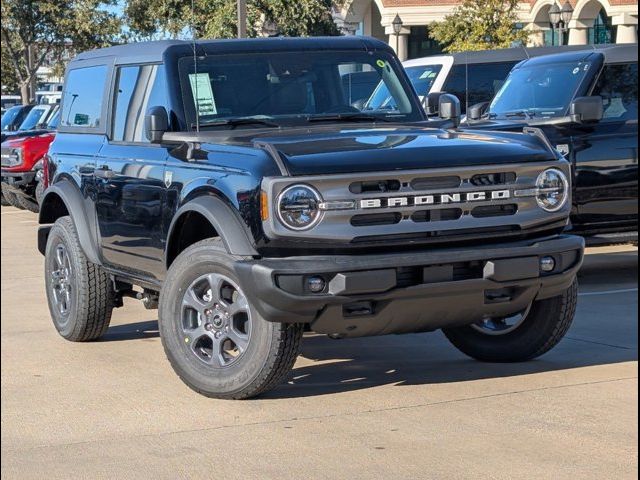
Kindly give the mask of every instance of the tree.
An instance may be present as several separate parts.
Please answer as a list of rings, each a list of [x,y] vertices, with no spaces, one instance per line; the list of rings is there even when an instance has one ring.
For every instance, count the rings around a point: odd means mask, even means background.
[[[120,34],[121,22],[115,13],[108,11],[107,7],[117,4],[117,0],[2,0],[1,38],[3,57],[2,66],[4,83],[4,72],[6,65],[10,65],[24,103],[34,101],[38,69],[47,63],[60,69],[61,64],[69,55],[71,50],[81,51],[114,43]]]
[[[139,38],[148,38],[190,36],[192,27],[197,38],[235,38],[237,34],[237,0],[194,0],[192,13],[191,2],[176,0],[128,0],[125,9],[125,19],[133,35]],[[255,37],[263,34],[263,25],[268,24],[275,26],[279,34],[289,36],[339,35],[339,32],[331,16],[332,0],[247,0],[248,36]]]
[[[528,32],[515,27],[518,20],[517,10],[520,0],[464,0],[462,4],[456,8],[452,14],[445,17],[443,21],[434,24],[431,28],[431,36],[443,46],[446,52],[455,52],[471,50],[482,50],[500,48],[508,48],[517,43],[525,43],[528,37]]]

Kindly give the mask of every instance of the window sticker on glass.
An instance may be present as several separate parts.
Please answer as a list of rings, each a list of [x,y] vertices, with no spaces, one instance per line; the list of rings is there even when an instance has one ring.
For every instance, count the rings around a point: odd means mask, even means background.
[[[189,74],[189,78],[194,99],[195,104],[196,103],[199,116],[210,115],[217,115],[217,110],[213,93],[210,80],[208,73],[199,73],[197,74]]]

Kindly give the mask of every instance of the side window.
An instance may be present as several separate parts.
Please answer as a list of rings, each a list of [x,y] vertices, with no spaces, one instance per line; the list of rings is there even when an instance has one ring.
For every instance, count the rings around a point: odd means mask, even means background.
[[[444,85],[443,90],[458,97],[464,110],[466,106],[467,96],[467,82],[468,84],[468,102],[469,106],[482,102],[490,101],[499,90],[515,63],[516,62],[503,62],[499,63],[472,64],[468,66],[468,81],[467,78],[467,67],[464,65],[457,65],[453,67]]]
[[[141,66],[130,66],[118,68],[116,78],[115,102],[113,112],[113,127],[111,139],[115,141],[138,142],[146,142],[147,140],[144,130],[144,116],[149,107],[158,105],[165,106],[167,102],[164,69],[163,65],[145,65]]]
[[[63,107],[60,120],[60,126],[67,127],[96,128],[100,127],[105,83],[108,70],[106,65],[97,66],[74,69],[69,72],[62,96]]]
[[[603,98],[604,106],[604,119],[633,120],[637,120],[638,116],[638,93],[637,89],[638,81],[638,63],[628,63],[630,64],[606,65],[594,89],[593,95],[599,95]]]

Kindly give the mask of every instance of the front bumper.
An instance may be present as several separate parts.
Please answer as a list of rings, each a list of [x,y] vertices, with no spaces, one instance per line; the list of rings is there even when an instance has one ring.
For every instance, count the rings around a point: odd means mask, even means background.
[[[448,327],[474,323],[488,316],[503,317],[522,311],[533,301],[557,296],[570,287],[583,260],[584,241],[581,237],[562,235],[513,243],[375,255],[319,256],[241,260],[236,263],[236,271],[244,291],[258,311],[267,321],[290,323],[309,323],[315,332],[348,337],[427,331]],[[312,293],[305,288],[309,276],[322,276],[327,285],[321,293]],[[554,256],[556,268],[551,273],[541,273],[538,260],[544,256]]]

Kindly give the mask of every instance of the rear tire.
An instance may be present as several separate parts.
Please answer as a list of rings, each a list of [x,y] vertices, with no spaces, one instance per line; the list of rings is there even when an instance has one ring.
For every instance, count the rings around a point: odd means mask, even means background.
[[[482,329],[471,325],[467,326],[445,329],[443,331],[452,344],[462,352],[471,357],[481,361],[492,362],[518,362],[530,360],[544,354],[554,347],[563,337],[568,330],[574,318],[577,302],[577,280],[562,294],[556,297],[534,302],[525,318],[513,330],[509,330],[502,334],[495,334],[483,333]]]
[[[109,325],[115,298],[112,283],[109,277],[101,267],[88,261],[80,245],[77,233],[73,222],[69,216],[58,218],[53,226],[48,237],[45,254],[45,283],[49,308],[54,325],[63,338],[76,342],[95,340],[105,333]]]
[[[209,397],[228,399],[243,399],[253,397],[273,388],[282,381],[291,370],[299,352],[303,329],[301,324],[284,324],[265,321],[245,296],[233,268],[234,258],[227,254],[219,239],[207,239],[190,246],[178,256],[171,266],[160,295],[159,308],[159,330],[166,355],[176,373],[192,390]],[[242,322],[242,328],[234,326],[239,317]]]

